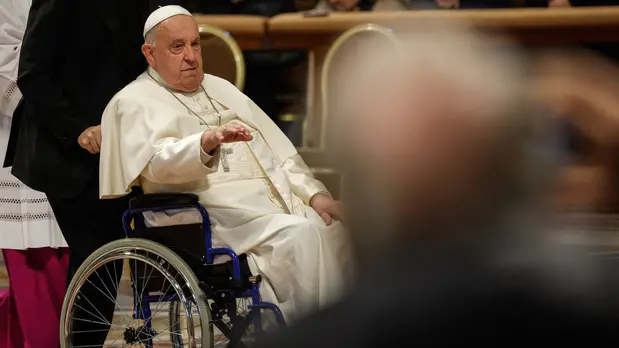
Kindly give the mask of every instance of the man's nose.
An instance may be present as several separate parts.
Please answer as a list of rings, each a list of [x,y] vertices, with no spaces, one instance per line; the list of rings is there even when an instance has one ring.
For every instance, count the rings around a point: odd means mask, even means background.
[[[184,50],[184,54],[183,59],[188,63],[192,65],[194,65],[197,63],[198,55],[193,49],[189,48]]]

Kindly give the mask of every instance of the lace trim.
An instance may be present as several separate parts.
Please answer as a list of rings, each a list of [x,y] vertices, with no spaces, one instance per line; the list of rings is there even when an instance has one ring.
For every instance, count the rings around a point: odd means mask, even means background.
[[[26,188],[27,186],[22,183],[18,181],[10,181],[0,180],[0,188]]]
[[[28,213],[16,213],[0,212],[0,221],[7,221],[11,222],[28,221],[49,220],[53,220],[54,218],[53,212],[47,211],[48,212]],[[0,197],[0,204],[13,204],[17,205],[24,204],[47,204],[49,200],[45,197],[25,198],[14,198]],[[3,188],[16,189],[29,188],[24,184],[15,180],[0,180],[0,189]],[[51,210],[48,208],[46,209],[36,209],[39,210]]]
[[[26,213],[27,214],[6,214],[0,213],[0,221],[9,221],[13,222],[20,221],[46,220],[53,220],[54,218],[52,213],[48,212],[49,213],[30,214]]]
[[[9,86],[3,98],[9,101],[10,101],[12,96],[17,90],[18,87],[17,86],[16,82],[13,81]]]
[[[48,202],[47,198],[27,198],[23,199],[13,198],[4,198],[0,197],[0,204],[2,203],[17,204],[27,203],[32,204],[39,204],[46,203]]]

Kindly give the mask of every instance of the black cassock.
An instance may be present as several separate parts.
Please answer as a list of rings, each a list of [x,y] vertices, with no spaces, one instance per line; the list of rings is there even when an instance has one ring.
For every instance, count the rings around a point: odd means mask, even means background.
[[[94,250],[113,240],[124,237],[121,224],[121,215],[127,205],[127,199],[100,201],[98,191],[99,156],[90,154],[79,146],[77,140],[80,134],[89,127],[99,125],[103,111],[111,97],[145,70],[147,64],[141,52],[143,26],[147,17],[157,6],[175,3],[171,1],[130,0],[33,0],[21,49],[17,84],[24,96],[14,114],[10,137],[4,166],[12,166],[12,173],[28,186],[46,194],[70,250],[69,280],[80,265]],[[113,316],[114,304],[94,288],[84,287],[83,294],[108,319]],[[99,326],[87,324],[74,330],[98,330],[98,333],[81,335],[74,345],[102,344],[107,334]],[[92,305],[81,303],[87,309]]]

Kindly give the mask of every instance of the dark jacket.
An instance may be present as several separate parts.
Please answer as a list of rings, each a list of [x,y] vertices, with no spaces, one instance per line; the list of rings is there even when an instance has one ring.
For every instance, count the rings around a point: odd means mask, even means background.
[[[70,198],[79,195],[98,172],[99,156],[90,154],[78,145],[77,138],[87,127],[99,125],[105,107],[114,94],[138,76],[147,67],[140,48],[143,43],[142,30],[146,17],[157,4],[144,0],[121,1],[117,0],[33,0],[21,51],[17,84],[24,96],[15,114],[4,166],[13,166],[12,173],[26,184],[34,189],[63,198]]]

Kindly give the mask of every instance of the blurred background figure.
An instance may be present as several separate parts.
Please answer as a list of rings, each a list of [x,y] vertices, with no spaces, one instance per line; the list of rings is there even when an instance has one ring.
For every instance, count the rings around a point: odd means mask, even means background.
[[[418,9],[459,9],[510,8],[537,7],[560,8],[568,8],[574,6],[602,6],[617,5],[619,2],[616,0],[530,0],[401,0],[405,5],[407,9],[415,10]]]
[[[564,165],[559,172],[551,198],[555,207],[561,214],[560,227],[569,230],[572,242],[592,246],[605,244],[614,245],[612,241],[618,226],[616,217],[619,210],[618,186],[619,168],[619,66],[597,54],[581,50],[552,50],[539,53],[534,63],[535,79],[533,83],[537,98],[551,110],[562,125],[567,152]]]
[[[550,7],[552,3],[555,6],[559,6],[565,3],[568,0],[486,0],[402,0],[406,1],[408,9],[414,10],[419,9],[473,9],[496,8],[508,8],[531,7]]]
[[[346,12],[363,11],[391,11],[406,10],[406,0],[328,0],[320,0],[316,6],[317,10]]]
[[[351,228],[357,240],[358,255],[363,261],[362,280],[344,301],[265,343],[262,347],[392,347],[422,342],[462,344],[469,337],[477,337],[468,343],[496,346],[501,338],[509,338],[509,343],[528,343],[542,336],[566,340],[615,336],[617,273],[613,264],[604,269],[578,250],[569,250],[553,242],[546,228],[546,212],[553,210],[543,199],[551,190],[549,181],[557,171],[564,149],[554,120],[534,104],[525,73],[527,62],[508,46],[494,47],[489,38],[482,38],[462,27],[419,25],[424,30],[404,39],[400,53],[380,52],[369,66],[366,62],[341,95],[340,124],[330,136],[339,142],[345,180],[344,200],[350,209]],[[450,62],[457,55],[459,65]]]
[[[9,289],[0,299],[0,347],[11,348],[27,347],[56,348],[59,344],[58,330],[61,308],[64,297],[68,264],[68,249],[45,195],[31,189],[10,174],[10,168],[1,168],[0,173],[0,246],[10,280]],[[18,59],[30,5],[30,0],[10,0],[0,3],[0,164],[4,160],[14,111],[21,97],[20,91],[16,85]]]

